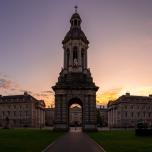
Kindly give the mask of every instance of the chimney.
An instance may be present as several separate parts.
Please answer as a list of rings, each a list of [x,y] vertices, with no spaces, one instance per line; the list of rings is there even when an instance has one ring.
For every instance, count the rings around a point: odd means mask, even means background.
[[[126,96],[130,96],[130,93],[126,93]]]
[[[28,94],[28,92],[26,90],[24,93],[24,96],[27,96]]]

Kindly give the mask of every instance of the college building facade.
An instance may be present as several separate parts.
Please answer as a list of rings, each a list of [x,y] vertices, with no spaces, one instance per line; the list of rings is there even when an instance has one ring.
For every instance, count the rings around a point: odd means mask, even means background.
[[[125,128],[132,127],[132,128],[136,127],[138,123],[143,123],[150,127],[152,126],[152,96],[135,96],[128,94],[130,93],[125,93],[127,94],[125,95],[120,96],[117,100],[113,101],[109,101],[108,106],[108,127],[114,127],[119,128],[117,127]]]
[[[0,127],[5,127],[9,128],[16,127],[35,127],[33,128],[44,127],[45,125],[45,105],[44,101],[35,99],[35,98],[30,95],[26,92],[22,95],[21,95],[2,96],[2,94],[0,97]]]

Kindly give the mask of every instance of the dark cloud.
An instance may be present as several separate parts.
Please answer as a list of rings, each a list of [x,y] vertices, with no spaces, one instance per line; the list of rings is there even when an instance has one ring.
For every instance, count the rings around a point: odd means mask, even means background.
[[[0,78],[0,87],[1,89],[12,90],[16,90],[18,87],[18,85],[11,80],[6,79],[4,78]]]
[[[0,74],[0,90],[1,92],[0,93],[5,93],[6,95],[9,91],[10,94],[10,92],[14,92],[19,90],[19,85],[17,83],[10,79],[8,75],[1,73]]]
[[[45,101],[47,106],[51,104],[53,104],[53,93],[54,95],[53,91],[46,90],[38,92],[34,92],[24,89],[21,88],[17,83],[10,79],[7,75],[0,73],[0,94],[7,94],[5,95],[9,94],[21,92],[22,93],[26,92],[31,95],[40,100],[44,100]]]
[[[1,73],[0,74],[0,78],[8,78],[8,75]]]

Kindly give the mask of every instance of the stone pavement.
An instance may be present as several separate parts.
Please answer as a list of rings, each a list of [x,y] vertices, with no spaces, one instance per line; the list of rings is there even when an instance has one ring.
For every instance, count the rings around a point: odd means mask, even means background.
[[[62,137],[59,139],[46,150],[45,152],[104,152],[98,144],[97,144],[88,137],[85,133],[84,133],[80,131],[82,130],[77,128],[76,131],[74,127],[73,129],[72,129]]]

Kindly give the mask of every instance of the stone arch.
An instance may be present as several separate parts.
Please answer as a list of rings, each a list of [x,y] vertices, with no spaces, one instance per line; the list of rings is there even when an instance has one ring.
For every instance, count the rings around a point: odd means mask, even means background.
[[[68,107],[72,105],[73,104],[78,104],[83,107],[83,103],[81,98],[77,97],[72,97],[74,98],[69,99],[68,103]]]
[[[84,105],[82,100],[81,99],[77,97],[75,97],[71,98],[68,102],[68,106],[67,104],[68,110],[68,114],[67,112],[68,116],[68,127],[70,127],[69,122],[70,124],[69,120],[70,122],[70,106],[74,104],[77,104],[81,106],[81,116],[82,114],[81,122],[82,122],[81,126],[83,126],[83,109]]]
[[[74,46],[73,49],[73,61],[75,58],[78,59],[78,50],[77,46]]]

